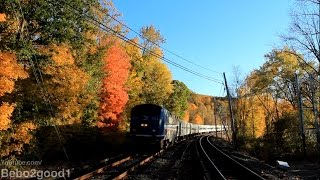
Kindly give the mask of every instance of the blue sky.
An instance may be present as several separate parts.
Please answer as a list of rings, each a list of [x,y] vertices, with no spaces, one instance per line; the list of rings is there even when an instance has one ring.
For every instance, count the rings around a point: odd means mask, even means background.
[[[132,0],[128,1],[120,0],[114,0],[115,6],[122,14],[121,20],[127,25],[136,31],[147,25],[154,25],[166,40],[166,43],[161,46],[197,64],[218,72],[225,72],[230,85],[233,78],[233,67],[238,65],[243,77],[263,64],[264,60],[264,56],[274,48],[281,47],[282,42],[278,35],[286,33],[290,23],[290,13],[293,6],[293,0],[263,0],[257,1],[247,0],[239,1],[205,0],[199,1],[183,0]],[[188,73],[174,66],[168,65],[173,74],[173,78],[182,81],[193,91],[197,93],[218,96],[224,95],[222,85]],[[188,68],[216,79],[223,80],[222,75],[198,67],[166,52],[165,57]],[[132,38],[133,34],[128,34],[128,37]]]

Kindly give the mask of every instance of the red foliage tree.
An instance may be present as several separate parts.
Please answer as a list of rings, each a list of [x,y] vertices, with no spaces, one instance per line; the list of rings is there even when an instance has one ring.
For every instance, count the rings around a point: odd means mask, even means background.
[[[126,85],[126,80],[127,82],[130,66],[130,59],[125,50],[121,45],[120,42],[115,41],[113,45],[106,50],[104,57],[105,65],[104,69],[106,76],[103,81],[101,92],[100,110],[99,115],[100,113],[100,120],[98,123],[98,127],[117,127],[121,121],[120,116],[123,111],[128,100],[128,95]]]

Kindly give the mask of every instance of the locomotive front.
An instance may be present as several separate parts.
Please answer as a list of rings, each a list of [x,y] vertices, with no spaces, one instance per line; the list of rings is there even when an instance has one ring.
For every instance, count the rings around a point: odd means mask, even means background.
[[[142,143],[159,143],[164,137],[164,127],[165,119],[167,118],[163,112],[163,108],[160,106],[152,104],[141,104],[143,105],[138,105],[132,108],[131,113],[130,132],[131,136],[134,140],[134,141]]]

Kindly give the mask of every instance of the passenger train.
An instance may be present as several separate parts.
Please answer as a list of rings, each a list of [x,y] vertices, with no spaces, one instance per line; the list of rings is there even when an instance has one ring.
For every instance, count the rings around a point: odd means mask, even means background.
[[[152,104],[141,104],[132,108],[131,112],[130,133],[132,139],[137,143],[145,143],[158,145],[161,149],[162,148],[182,138],[184,138],[193,134],[211,132],[217,131],[215,125],[201,125],[189,123],[179,119],[173,114],[166,109],[158,105]],[[220,132],[222,128],[219,124],[219,128],[217,127]]]

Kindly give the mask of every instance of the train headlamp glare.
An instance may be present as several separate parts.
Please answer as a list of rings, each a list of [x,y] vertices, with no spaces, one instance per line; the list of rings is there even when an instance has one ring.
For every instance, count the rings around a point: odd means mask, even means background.
[[[153,128],[152,132],[156,132],[155,128],[154,130]]]
[[[147,127],[149,125],[147,124],[141,124],[141,127]]]

